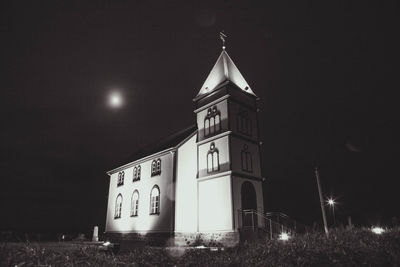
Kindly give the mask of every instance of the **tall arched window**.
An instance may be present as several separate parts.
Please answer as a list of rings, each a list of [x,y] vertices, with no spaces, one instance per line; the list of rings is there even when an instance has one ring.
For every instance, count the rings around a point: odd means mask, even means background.
[[[116,199],[115,206],[115,214],[114,218],[117,219],[117,218],[121,218],[122,204],[123,199],[121,194],[119,194]]]
[[[152,162],[152,169],[151,176],[160,175],[161,173],[161,159],[159,158],[160,159],[154,160]]]
[[[207,172],[209,173],[219,171],[219,152],[215,145],[213,141],[210,145],[210,149],[207,154]]]
[[[215,134],[221,131],[221,114],[219,110],[218,110],[216,106],[212,106],[214,107],[208,109],[207,112],[207,114],[204,121],[204,136],[214,135]]]
[[[247,144],[244,144],[243,148],[241,152],[241,160],[242,170],[247,172],[251,172],[253,171],[252,166],[252,156],[250,152],[249,150],[248,152],[248,148]]]
[[[124,171],[118,173],[118,177],[117,186],[120,186],[124,184]]]
[[[160,212],[160,191],[158,186],[156,185],[155,184],[151,191],[150,200],[150,214],[159,214]]]
[[[139,194],[138,190],[135,190],[132,195],[131,206],[131,214],[132,218],[134,216],[138,216],[139,199]]]

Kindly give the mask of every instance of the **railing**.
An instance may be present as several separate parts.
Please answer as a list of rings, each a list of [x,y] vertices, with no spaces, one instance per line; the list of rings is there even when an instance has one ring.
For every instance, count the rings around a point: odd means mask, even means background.
[[[286,215],[281,212],[278,217],[271,216],[271,213],[263,214],[262,212],[252,209],[244,210],[238,209],[238,216],[239,228],[242,230],[255,232],[261,230],[267,233],[271,239],[277,236],[283,232],[294,233],[296,232],[297,223]],[[274,220],[274,218],[278,218],[278,221]],[[274,214],[276,216],[278,215]]]

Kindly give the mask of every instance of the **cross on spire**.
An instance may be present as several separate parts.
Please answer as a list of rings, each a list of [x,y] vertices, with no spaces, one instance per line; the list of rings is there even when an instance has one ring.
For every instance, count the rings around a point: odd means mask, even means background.
[[[225,42],[226,42],[225,38],[227,38],[227,36],[224,32],[223,29],[219,34],[219,36],[222,41],[222,48],[224,51],[226,47],[225,46]]]

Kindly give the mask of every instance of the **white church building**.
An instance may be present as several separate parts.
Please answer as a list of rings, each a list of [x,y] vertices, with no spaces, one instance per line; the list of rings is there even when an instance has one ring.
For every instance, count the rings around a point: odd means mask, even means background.
[[[243,222],[241,210],[253,210],[264,211],[262,185],[263,179],[261,172],[258,120],[257,97],[224,48],[197,95],[193,100],[195,104],[196,124],[154,144],[144,147],[122,165],[107,172],[110,179],[105,234],[111,240],[121,240],[155,238],[173,239],[178,244],[190,244],[196,237],[205,240],[213,240],[223,243],[239,243],[239,235]],[[260,226],[264,223],[260,218],[253,225]]]

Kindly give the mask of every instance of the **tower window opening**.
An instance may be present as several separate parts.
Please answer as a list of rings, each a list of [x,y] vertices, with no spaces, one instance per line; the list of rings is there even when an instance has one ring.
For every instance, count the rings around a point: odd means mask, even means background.
[[[252,164],[252,156],[250,152],[249,150],[248,152],[248,147],[246,143],[243,147],[243,148],[241,151],[241,160],[242,170],[247,172],[251,172],[253,171]]]
[[[219,171],[219,152],[215,145],[213,141],[210,145],[210,149],[207,154],[207,173],[211,173],[214,172]]]
[[[238,132],[246,135],[251,136],[252,134],[252,122],[250,118],[249,117],[248,112],[242,109],[241,108],[237,114],[237,128]]]
[[[204,121],[204,135],[205,137],[213,135],[219,133],[221,130],[221,114],[219,110],[218,110],[216,106],[212,106],[214,107],[208,109],[207,114]]]

